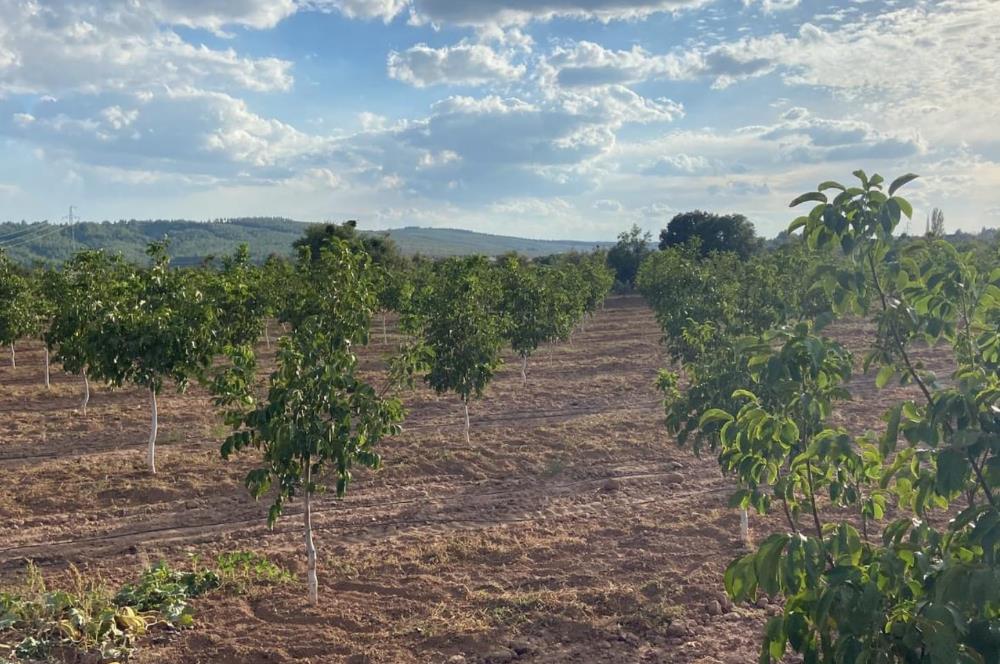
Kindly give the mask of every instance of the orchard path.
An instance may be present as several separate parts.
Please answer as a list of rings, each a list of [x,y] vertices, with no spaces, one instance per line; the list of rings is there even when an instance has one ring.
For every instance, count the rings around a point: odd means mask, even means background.
[[[569,343],[541,349],[528,365],[528,386],[521,387],[518,362],[504,366],[484,400],[472,406],[472,444],[464,444],[460,403],[422,389],[406,398],[409,412],[403,434],[383,445],[384,470],[358,473],[345,500],[321,496],[315,519],[320,560],[321,607],[304,609],[301,586],[278,587],[259,597],[214,596],[200,601],[197,629],[159,638],[139,652],[140,662],[437,662],[459,654],[471,661],[501,661],[506,647],[522,662],[754,662],[758,635],[770,607],[739,607],[714,615],[725,564],[743,551],[736,539],[738,515],[725,505],[731,488],[710,456],[699,460],[666,435],[654,379],[665,362],[654,317],[638,297],[614,297]],[[55,372],[51,393],[42,388],[39,345],[19,348],[17,369],[0,368],[0,582],[16,579],[28,558],[55,576],[70,563],[91,574],[119,580],[162,558],[182,565],[186,557],[240,549],[262,551],[301,572],[300,504],[293,502],[273,532],[265,528],[266,502],[254,503],[241,484],[253,464],[250,452],[229,463],[217,457],[224,431],[202,389],[160,398],[159,475],[144,472],[143,447],[149,406],[139,391],[95,389],[86,418],[77,412],[79,380]],[[377,321],[372,346],[362,351],[363,365],[378,380],[384,346]],[[755,517],[753,531],[763,536],[777,523]]]

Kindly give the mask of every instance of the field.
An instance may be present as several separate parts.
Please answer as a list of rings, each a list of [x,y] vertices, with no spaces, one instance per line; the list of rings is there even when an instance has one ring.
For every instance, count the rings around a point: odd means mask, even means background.
[[[196,601],[196,628],[179,633],[155,632],[137,652],[137,662],[665,662],[736,663],[756,661],[759,633],[774,605],[730,606],[721,593],[723,568],[744,549],[738,539],[738,512],[725,504],[733,487],[710,455],[700,460],[667,437],[653,380],[665,360],[653,314],[638,297],[615,297],[568,343],[542,349],[528,365],[528,386],[522,389],[517,361],[510,361],[472,412],[472,445],[463,443],[460,402],[422,389],[406,398],[409,412],[404,432],[381,448],[386,466],[378,472],[359,472],[346,500],[322,496],[314,519],[319,557],[321,605],[309,608],[300,583],[242,595],[214,594]],[[249,549],[267,554],[302,576],[301,504],[294,502],[272,533],[265,526],[266,504],[252,501],[241,481],[255,459],[248,453],[226,464],[217,451],[225,432],[205,392],[195,387],[182,396],[169,391],[160,399],[159,475],[149,476],[143,463],[149,411],[144,393],[95,388],[87,417],[79,413],[80,380],[55,371],[51,393],[43,389],[40,344],[18,348],[18,367],[0,366],[0,583],[17,583],[29,558],[57,583],[71,563],[91,577],[117,582],[162,559],[183,567],[193,554],[205,560],[218,552]],[[859,377],[841,423],[857,432],[873,427],[892,388],[876,393],[870,377]],[[838,324],[834,335],[857,350],[871,329],[858,321]],[[361,351],[376,382],[384,346],[377,325],[372,346]],[[751,534],[758,539],[781,526],[779,520],[751,516]]]

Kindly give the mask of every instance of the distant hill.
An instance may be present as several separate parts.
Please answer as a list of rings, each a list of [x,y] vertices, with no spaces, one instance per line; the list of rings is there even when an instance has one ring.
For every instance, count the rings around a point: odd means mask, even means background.
[[[488,234],[465,230],[430,228],[406,227],[385,232],[405,254],[418,254],[434,257],[443,257],[459,255],[481,254],[494,256],[514,251],[520,254],[533,257],[570,252],[588,252],[598,248],[607,248],[615,244],[610,242],[593,242],[562,240],[539,240]]]
[[[294,240],[301,236],[306,223],[283,218],[238,218],[206,222],[171,220],[100,222],[83,222],[71,226],[46,223],[0,223],[0,245],[13,260],[25,265],[37,262],[62,262],[81,249],[102,249],[120,253],[129,260],[143,261],[145,246],[151,241],[169,238],[171,255],[176,265],[197,264],[207,257],[230,253],[243,242],[247,244],[253,257],[261,259],[271,254],[289,255]],[[437,257],[474,254],[497,255],[513,251],[532,257],[572,251],[589,251],[598,246],[607,248],[611,243],[539,240],[493,235],[463,230],[408,227],[389,231],[370,231],[389,235],[404,254]]]

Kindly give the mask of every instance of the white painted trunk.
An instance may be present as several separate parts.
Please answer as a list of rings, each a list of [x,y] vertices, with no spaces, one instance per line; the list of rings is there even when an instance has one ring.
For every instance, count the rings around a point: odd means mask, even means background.
[[[50,389],[50,354],[47,345],[44,349],[45,373],[45,387],[47,390]]]
[[[467,444],[471,444],[470,435],[470,419],[469,414],[468,401],[464,399],[463,403],[464,407],[465,425],[465,440]]]
[[[747,509],[741,509],[740,514],[740,537],[742,542],[749,543],[749,536],[748,513]]]
[[[264,334],[266,346],[269,350],[271,346],[271,342],[269,334],[269,323],[265,318],[264,325]]]
[[[151,430],[148,444],[147,459],[148,467],[151,473],[156,474],[155,457],[155,444],[158,426],[158,418],[156,394],[153,388],[150,388],[151,402]]]
[[[316,551],[313,540],[312,533],[311,504],[311,463],[306,464],[306,484],[304,500],[304,536],[307,559],[307,579],[309,600],[312,605],[318,605],[318,585]]]
[[[16,358],[14,346],[12,342],[10,345],[10,362],[12,368],[16,368]]]
[[[387,329],[386,313],[384,310],[382,313],[382,322],[383,342],[388,344]]]
[[[90,388],[88,376],[85,370],[83,373],[84,387],[84,395],[83,400],[80,407],[82,410],[84,417],[87,413],[87,408],[89,403],[90,397]]]
[[[521,374],[522,378],[522,384],[525,388],[527,383],[526,374],[527,356],[526,354],[522,356]]]

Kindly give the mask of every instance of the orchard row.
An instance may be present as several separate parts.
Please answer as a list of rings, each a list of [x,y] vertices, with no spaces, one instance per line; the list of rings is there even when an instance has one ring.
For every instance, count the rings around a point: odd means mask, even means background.
[[[586,315],[592,314],[609,292],[614,280],[602,254],[572,255],[539,265],[511,255],[494,262],[482,257],[376,264],[367,248],[333,234],[302,245],[296,262],[273,258],[257,267],[243,248],[214,265],[184,269],[171,268],[165,242],[148,246],[149,266],[141,267],[100,251],[82,252],[58,268],[21,272],[0,253],[0,342],[10,346],[14,363],[15,343],[27,337],[41,338],[45,347],[47,384],[49,358],[83,379],[85,411],[92,380],[115,386],[133,385],[149,391],[152,424],[146,453],[150,472],[156,473],[157,397],[169,381],[182,391],[192,380],[207,385],[232,432],[222,445],[223,458],[246,448],[256,448],[262,463],[246,477],[246,485],[257,499],[267,495],[273,500],[268,519],[272,525],[289,499],[303,497],[310,598],[317,601],[316,557],[311,535],[311,497],[329,480],[340,496],[348,489],[354,465],[377,468],[382,460],[374,448],[383,438],[399,432],[405,413],[398,394],[421,379],[438,393],[456,393],[465,408],[465,438],[469,439],[469,402],[481,397],[502,362],[502,353],[508,346],[520,357],[522,381],[527,381],[527,362],[540,345],[568,339]],[[382,311],[385,342],[385,310],[397,311],[404,339],[388,360],[385,381],[377,388],[360,376],[355,348],[369,344],[373,314]],[[262,395],[258,389],[256,344],[261,337],[271,346],[268,322],[275,319],[284,333],[277,342],[275,365]]]
[[[639,269],[637,284],[655,311],[679,371],[662,371],[658,383],[665,396],[667,428],[681,440],[717,453],[721,468],[739,482],[731,505],[779,514],[786,524],[728,567],[725,587],[735,601],[750,600],[761,593],[782,601],[783,613],[769,620],[762,642],[760,662],[781,661],[789,647],[809,662],[983,663],[1000,661],[1000,256],[995,245],[963,252],[941,237],[901,238],[893,234],[902,218],[913,214],[909,203],[896,192],[917,176],[905,175],[888,184],[879,176],[857,171],[854,186],[829,181],[792,202],[792,207],[811,202],[812,209],[789,226],[795,240],[778,253],[741,259],[731,254],[701,255],[690,247],[671,248],[648,257]],[[877,328],[862,364],[880,390],[894,381],[906,387],[904,398],[886,398],[882,429],[857,433],[835,423],[855,389],[853,353],[822,333],[825,325],[843,314],[867,316]],[[949,377],[938,377],[917,358],[929,352],[955,368]]]

